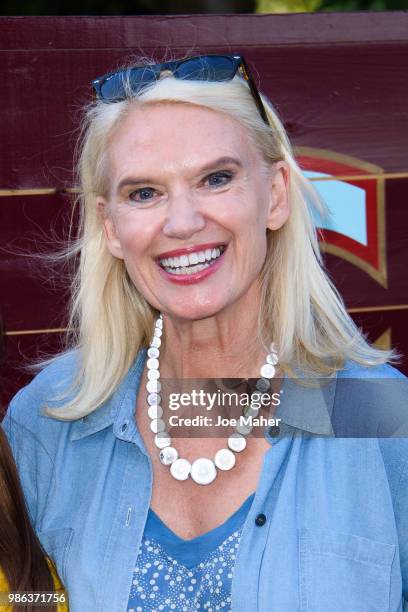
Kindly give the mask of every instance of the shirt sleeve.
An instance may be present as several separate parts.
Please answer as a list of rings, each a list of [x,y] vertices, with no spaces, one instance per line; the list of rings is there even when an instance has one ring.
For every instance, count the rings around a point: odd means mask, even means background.
[[[406,462],[405,467],[400,482],[396,498],[395,509],[396,522],[399,535],[399,542],[401,567],[403,582],[403,591],[406,609],[408,610],[408,462]]]
[[[380,445],[388,478],[393,503],[396,525],[398,533],[400,563],[402,578],[402,588],[405,601],[404,612],[408,610],[408,438],[385,438],[378,441]]]
[[[37,529],[41,519],[49,490],[53,477],[53,462],[50,450],[46,446],[45,440],[40,428],[36,432],[36,422],[38,421],[39,403],[29,391],[29,387],[25,387],[17,393],[10,404],[2,423],[2,427],[9,441],[17,467],[28,510],[33,526]]]

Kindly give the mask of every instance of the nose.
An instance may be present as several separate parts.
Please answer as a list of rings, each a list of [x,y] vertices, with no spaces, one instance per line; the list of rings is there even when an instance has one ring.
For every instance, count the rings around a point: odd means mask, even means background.
[[[193,201],[194,199],[186,194],[182,194],[178,193],[170,198],[168,203],[165,222],[163,228],[163,233],[168,237],[186,239],[190,237],[201,230],[205,227],[205,218]]]

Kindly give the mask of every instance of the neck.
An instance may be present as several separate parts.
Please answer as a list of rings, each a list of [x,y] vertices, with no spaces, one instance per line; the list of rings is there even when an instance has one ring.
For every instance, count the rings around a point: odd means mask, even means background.
[[[211,317],[195,321],[175,319],[165,315],[164,320],[160,366],[164,376],[171,378],[215,378],[258,377],[260,368],[265,358],[265,350],[258,337],[258,300],[252,294],[242,297],[239,304],[235,304]]]

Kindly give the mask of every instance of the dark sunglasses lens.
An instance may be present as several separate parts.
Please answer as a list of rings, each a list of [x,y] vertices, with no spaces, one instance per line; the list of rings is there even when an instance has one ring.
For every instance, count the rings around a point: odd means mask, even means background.
[[[100,92],[102,100],[109,101],[114,101],[126,98],[138,92],[146,85],[152,82],[156,79],[156,72],[148,67],[144,67],[140,68],[135,68],[117,73],[107,77],[101,86]]]
[[[107,77],[100,87],[100,96],[102,100],[109,101],[114,101],[120,99],[124,97],[124,93],[123,82],[120,74],[115,74]]]
[[[174,73],[177,78],[191,80],[225,81],[232,79],[236,71],[234,63],[231,58],[223,56],[207,56],[184,61],[177,68]]]
[[[129,93],[139,93],[141,89],[145,86],[153,82],[157,79],[158,73],[157,69],[153,67],[146,66],[144,67],[140,67],[129,70],[127,74],[127,86]]]

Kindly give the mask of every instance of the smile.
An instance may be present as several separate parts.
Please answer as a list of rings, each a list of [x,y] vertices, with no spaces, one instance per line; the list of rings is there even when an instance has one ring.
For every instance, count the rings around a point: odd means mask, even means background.
[[[220,246],[206,249],[185,254],[179,256],[162,258],[158,260],[160,265],[168,274],[177,275],[189,275],[196,274],[212,266],[219,258],[225,250],[225,246],[221,245]]]

